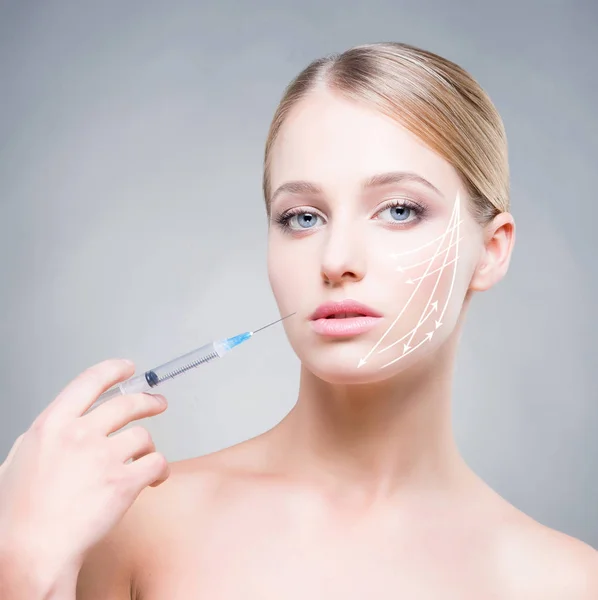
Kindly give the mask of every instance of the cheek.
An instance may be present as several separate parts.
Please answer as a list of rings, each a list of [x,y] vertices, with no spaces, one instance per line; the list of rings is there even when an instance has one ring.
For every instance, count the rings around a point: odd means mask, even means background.
[[[377,347],[375,364],[377,368],[387,365],[393,370],[400,370],[437,348],[447,339],[454,329],[458,321],[469,281],[469,262],[462,242],[458,248],[456,243],[444,245],[439,251],[423,251],[398,257],[393,266],[394,276],[394,297],[383,332],[377,338],[384,338]]]
[[[291,245],[274,243],[269,246],[267,257],[267,266],[269,281],[274,295],[281,312],[292,312],[298,309],[297,305],[306,289],[306,281],[308,274],[308,270],[301,252],[293,251]]]
[[[405,315],[414,316],[419,323],[423,323],[427,315],[440,315],[456,296],[455,289],[461,269],[460,261],[455,246],[442,252],[420,252],[409,257],[400,257],[395,268],[395,274],[398,290],[399,303],[404,310]]]

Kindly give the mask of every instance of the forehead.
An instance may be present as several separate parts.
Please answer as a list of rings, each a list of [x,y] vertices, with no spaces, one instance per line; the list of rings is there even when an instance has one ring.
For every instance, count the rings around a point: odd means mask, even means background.
[[[426,178],[440,189],[449,192],[458,186],[458,174],[448,162],[429,148],[418,138],[395,121],[363,103],[350,100],[323,90],[310,94],[293,107],[281,128],[271,153],[270,172],[272,191],[285,181],[304,180],[316,182],[324,187],[350,186],[359,184],[362,180],[377,173],[395,171],[412,171]]]

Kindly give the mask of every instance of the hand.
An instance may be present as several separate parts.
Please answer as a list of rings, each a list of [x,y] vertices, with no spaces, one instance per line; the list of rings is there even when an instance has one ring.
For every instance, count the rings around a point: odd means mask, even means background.
[[[104,391],[135,374],[132,363],[122,360],[109,360],[89,368],[72,381],[36,419],[27,432],[19,436],[5,461],[0,467],[0,539],[24,553],[31,569],[50,562],[56,571],[62,570],[65,565],[80,564],[87,550],[102,538],[121,518],[145,486],[157,486],[169,476],[169,467],[165,458],[156,451],[150,434],[139,425],[107,437],[132,421],[162,413],[167,407],[166,401],[161,395],[134,394],[115,397],[84,415]]]

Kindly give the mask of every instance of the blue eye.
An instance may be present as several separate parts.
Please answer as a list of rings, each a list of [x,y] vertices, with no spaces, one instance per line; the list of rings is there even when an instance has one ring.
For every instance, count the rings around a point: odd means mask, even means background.
[[[313,228],[318,218],[317,214],[307,211],[298,210],[294,211],[290,211],[275,218],[275,221],[285,230],[294,230],[292,231],[303,230]],[[292,221],[294,226],[290,225]],[[294,225],[295,221],[298,225]]]
[[[317,218],[314,214],[310,213],[301,213],[294,216],[298,217],[297,218],[297,222],[301,228],[308,228],[312,227],[315,223]]]
[[[409,216],[413,211],[409,207],[403,206],[393,206],[390,210],[392,218],[398,221],[403,221],[407,220]]]
[[[378,214],[384,213],[388,211],[390,214],[390,219],[382,219],[388,222],[402,224],[416,222],[423,218],[425,211],[423,207],[402,199],[399,199],[390,201]]]

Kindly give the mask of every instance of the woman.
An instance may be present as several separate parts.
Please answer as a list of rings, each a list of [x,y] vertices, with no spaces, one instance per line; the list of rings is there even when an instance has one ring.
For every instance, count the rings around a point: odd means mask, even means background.
[[[488,97],[464,70],[439,56],[403,44],[365,45],[313,63],[290,85],[275,115],[266,146],[264,189],[269,220],[268,272],[281,315],[296,313],[283,324],[302,365],[297,405],[276,427],[260,436],[220,452],[168,466],[141,427],[108,436],[132,420],[163,412],[166,403],[147,395],[117,398],[82,416],[103,390],[134,373],[123,361],[108,361],[87,371],[68,386],[15,445],[0,474],[5,598],[74,598],[91,599],[410,598],[598,599],[598,558],[589,546],[538,524],[501,499],[468,468],[456,448],[451,428],[450,397],[455,355],[462,324],[473,292],[491,289],[507,272],[514,241],[514,221],[509,212],[507,148],[502,122]]]

